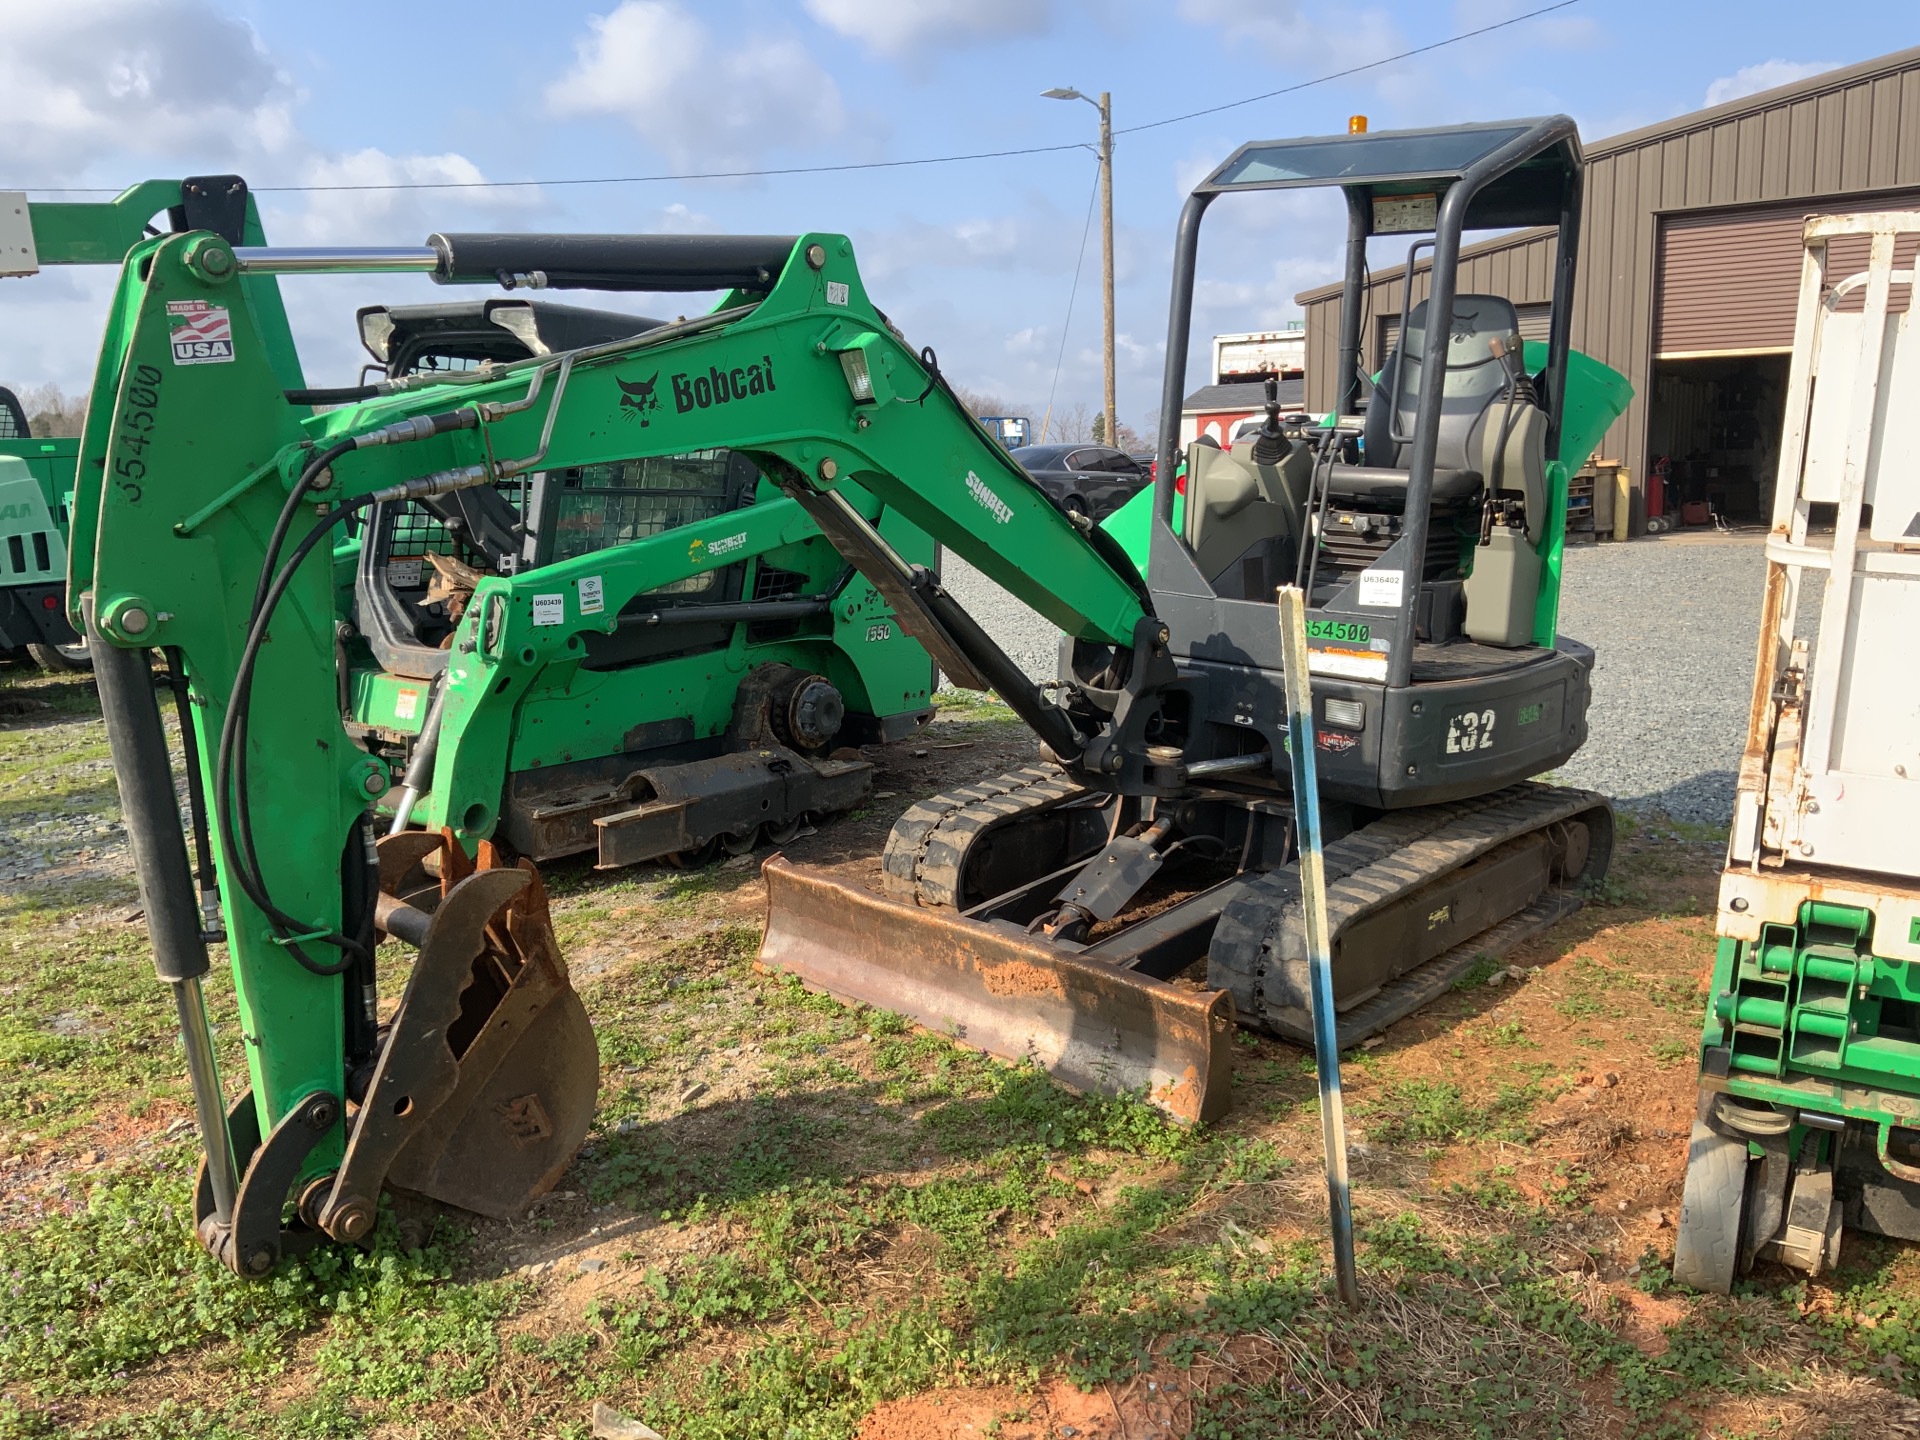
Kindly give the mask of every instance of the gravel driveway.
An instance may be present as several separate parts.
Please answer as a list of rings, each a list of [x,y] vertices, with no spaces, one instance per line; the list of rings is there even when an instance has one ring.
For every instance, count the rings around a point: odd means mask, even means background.
[[[1762,533],[1735,535],[1670,535],[1627,543],[1576,547],[1567,551],[1560,629],[1598,651],[1589,742],[1554,778],[1602,791],[1623,803],[1686,821],[1719,825],[1730,820],[1735,766],[1742,745],[1764,572]],[[946,586],[1032,676],[1050,680],[1056,671],[1057,631],[992,582],[950,554],[946,563]]]

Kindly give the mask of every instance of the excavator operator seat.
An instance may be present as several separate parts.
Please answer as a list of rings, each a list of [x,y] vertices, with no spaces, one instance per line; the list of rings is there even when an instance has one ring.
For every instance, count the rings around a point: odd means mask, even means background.
[[[1511,302],[1495,295],[1460,295],[1454,301],[1454,322],[1449,335],[1432,498],[1436,507],[1455,510],[1478,498],[1486,478],[1487,441],[1503,433],[1508,417],[1504,414],[1521,348],[1517,317]],[[1403,510],[1416,414],[1427,345],[1428,301],[1415,306],[1409,321],[1374,382],[1366,409],[1361,466],[1335,465],[1332,475],[1332,497],[1368,508]],[[1513,395],[1515,410],[1531,402],[1529,391]]]
[[[1463,588],[1465,635],[1482,643],[1512,647],[1530,643],[1539,579],[1538,546],[1546,518],[1545,445],[1547,418],[1522,362],[1523,344],[1513,303],[1498,295],[1456,295],[1445,345],[1446,372],[1437,430],[1431,515],[1464,517],[1487,506],[1491,511]],[[1419,393],[1431,346],[1428,301],[1416,305],[1371,390],[1362,435],[1362,465],[1332,465],[1329,488],[1334,505],[1403,516]],[[1429,561],[1446,533],[1429,520]]]

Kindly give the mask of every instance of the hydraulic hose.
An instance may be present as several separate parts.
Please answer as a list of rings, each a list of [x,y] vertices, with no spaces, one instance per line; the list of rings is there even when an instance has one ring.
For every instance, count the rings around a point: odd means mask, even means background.
[[[427,416],[411,417],[338,442],[313,456],[305,465],[280,512],[266,548],[256,586],[254,610],[222,726],[215,767],[215,813],[223,850],[245,895],[266,915],[279,941],[302,967],[319,976],[335,977],[369,961],[370,945],[356,936],[372,934],[364,914],[349,917],[355,936],[338,929],[319,930],[275,905],[265,886],[251,827],[247,757],[247,740],[254,670],[272,618],[301,564],[336,525],[383,499],[417,493],[436,493],[485,478],[486,468],[440,473],[340,504],[308,531],[285,564],[275,568],[294,518],[324,472],[340,458],[358,448],[417,440],[479,425],[479,411],[467,408]],[[341,950],[341,959],[330,963],[315,959],[302,947],[313,940]],[[370,915],[374,897],[369,894],[358,908]]]
[[[358,940],[334,929],[315,934],[310,924],[277,907],[265,888],[251,831],[245,751],[254,671],[272,616],[303,560],[346,517],[373,503],[371,495],[338,507],[309,530],[265,589],[243,648],[221,734],[216,760],[216,812],[222,847],[245,894],[268,918],[281,942],[297,962],[317,976],[338,976],[353,967],[364,951]],[[331,964],[314,959],[302,947],[302,936],[338,948],[343,954]]]

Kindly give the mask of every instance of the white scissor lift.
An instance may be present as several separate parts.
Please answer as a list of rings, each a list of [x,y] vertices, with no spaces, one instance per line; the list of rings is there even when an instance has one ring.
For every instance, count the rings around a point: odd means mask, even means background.
[[[1748,732],[1718,908],[1719,944],[1703,1041],[1701,1083],[1673,1268],[1677,1281],[1723,1293],[1759,1259],[1817,1273],[1835,1263],[1844,1227],[1920,1240],[1920,325],[1913,304],[1920,212],[1815,216],[1808,222]]]

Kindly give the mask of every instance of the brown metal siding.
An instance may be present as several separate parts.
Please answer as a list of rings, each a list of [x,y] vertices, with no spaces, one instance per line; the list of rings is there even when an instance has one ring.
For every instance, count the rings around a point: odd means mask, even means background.
[[[1806,211],[1798,206],[1728,215],[1714,211],[1670,217],[1661,227],[1659,276],[1654,323],[1655,357],[1734,351],[1790,350],[1802,262],[1800,237]]]
[[[1885,207],[1888,191],[1920,187],[1920,47],[1806,80],[1788,88],[1589,145],[1584,226],[1573,330],[1574,345],[1626,374],[1636,387],[1635,401],[1602,441],[1603,454],[1628,461],[1637,487],[1644,476],[1662,213],[1801,201],[1806,212]],[[1311,407],[1331,404],[1338,288],[1303,294],[1309,318],[1308,393]],[[1511,252],[1528,285],[1550,283],[1552,240],[1538,232],[1524,232],[1472,248],[1463,258],[1463,269],[1477,266],[1493,252]],[[1398,270],[1375,275],[1375,315],[1399,310]],[[1518,303],[1548,299],[1544,289],[1510,296]]]
[[[1660,267],[1654,323],[1655,358],[1747,351],[1790,350],[1802,264],[1802,236],[1808,201],[1784,207],[1728,213],[1709,212],[1668,217],[1661,227]],[[1829,273],[1837,278],[1866,266],[1868,245],[1864,237],[1842,237],[1830,246]],[[1920,209],[1920,190],[1874,197],[1873,208],[1895,210]],[[1896,287],[1889,303],[1895,312],[1907,308],[1907,287]],[[1907,264],[1916,246],[1909,238],[1896,254],[1896,264]]]

